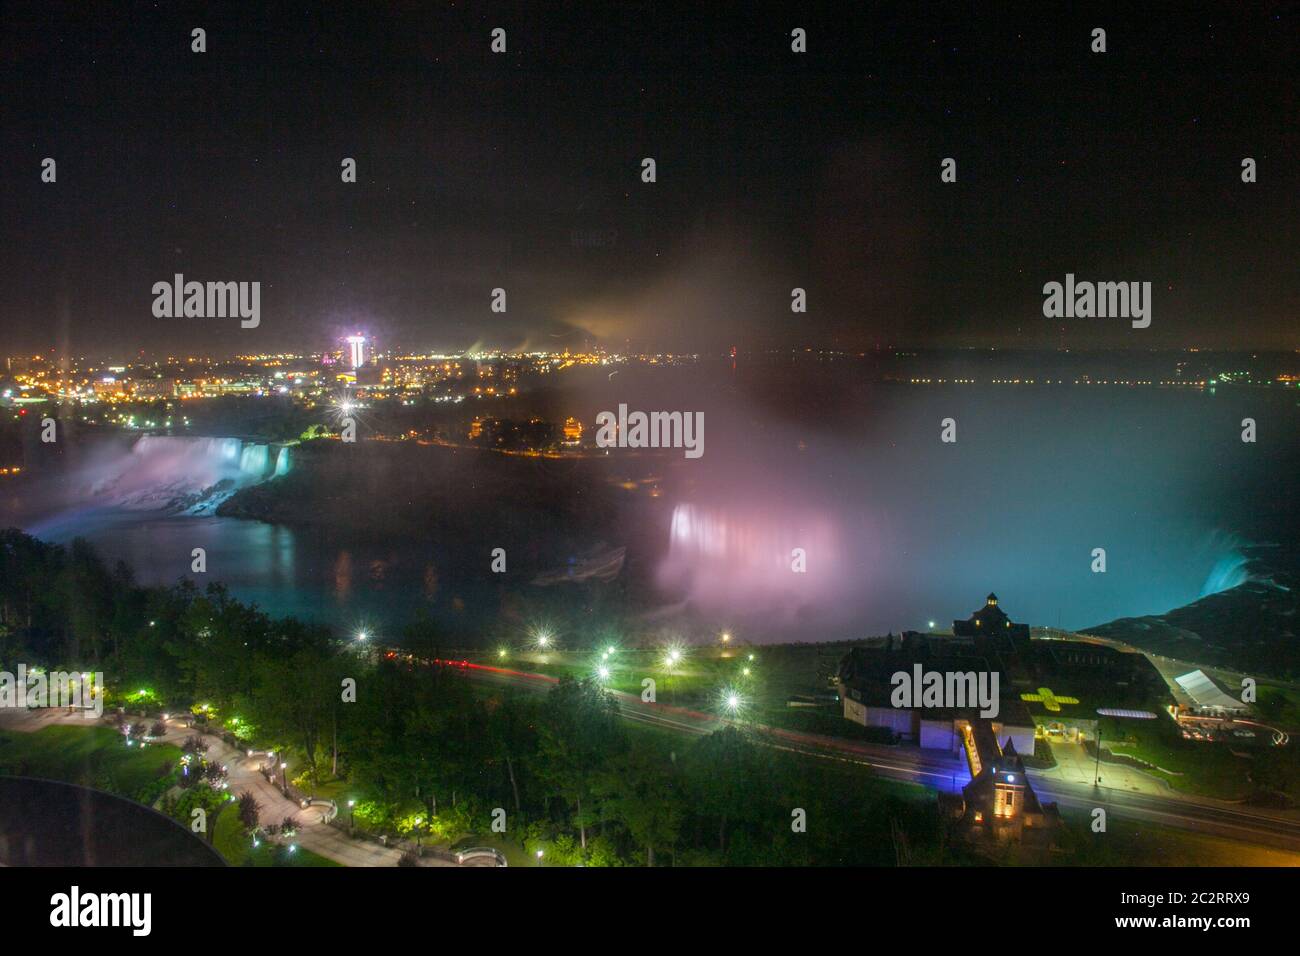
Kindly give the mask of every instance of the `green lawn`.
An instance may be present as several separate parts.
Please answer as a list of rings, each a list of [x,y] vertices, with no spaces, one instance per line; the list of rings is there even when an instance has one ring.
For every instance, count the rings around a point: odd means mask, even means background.
[[[1102,724],[1103,748],[1114,754],[1129,755],[1161,769],[1143,768],[1146,772],[1165,780],[1176,790],[1195,795],[1231,800],[1243,799],[1255,789],[1247,778],[1253,761],[1234,756],[1224,743],[1183,739],[1171,721],[1142,721],[1106,719]]]
[[[1279,726],[1288,731],[1300,730],[1300,691],[1285,687],[1274,685],[1261,684],[1258,689],[1258,700],[1257,709],[1262,720],[1274,726]]]
[[[755,720],[786,725],[788,720],[803,721],[785,704],[789,695],[829,690],[825,677],[850,645],[846,644],[786,645],[759,647],[681,646],[677,663],[668,665],[665,649],[616,648],[613,654],[604,657],[604,648],[549,651],[508,649],[505,657],[496,652],[464,656],[471,661],[557,677],[598,678],[602,667],[608,670],[605,685],[617,691],[641,695],[645,678],[654,679],[657,702],[704,711],[721,711],[724,694],[734,692],[744,700],[747,713]],[[818,711],[839,714],[834,707]]]
[[[231,803],[222,808],[213,825],[213,847],[233,866],[269,867],[276,866],[301,867],[332,867],[342,865],[299,846],[294,852],[288,853],[282,848],[264,841],[256,848],[252,847],[251,839],[246,836],[239,818],[238,803]]]
[[[146,747],[126,745],[122,735],[111,729],[97,726],[54,725],[30,733],[0,732],[0,773],[38,777],[69,782],[107,791],[130,798],[158,779],[161,768],[174,768],[181,755],[180,749],[170,744],[151,744]]]

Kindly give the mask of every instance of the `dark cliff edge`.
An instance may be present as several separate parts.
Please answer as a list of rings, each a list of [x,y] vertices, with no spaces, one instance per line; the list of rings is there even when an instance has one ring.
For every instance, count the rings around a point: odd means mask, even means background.
[[[1148,652],[1259,675],[1291,680],[1300,678],[1300,643],[1296,639],[1297,606],[1300,602],[1300,550],[1290,545],[1246,548],[1248,579],[1242,584],[1161,614],[1119,619],[1080,630],[1085,633],[1122,641]]]

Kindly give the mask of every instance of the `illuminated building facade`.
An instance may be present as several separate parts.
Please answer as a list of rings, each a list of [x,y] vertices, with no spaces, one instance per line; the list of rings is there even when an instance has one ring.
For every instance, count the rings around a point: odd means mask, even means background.
[[[565,445],[576,445],[580,443],[583,429],[581,424],[575,417],[568,417],[565,422],[563,428],[563,440]]]
[[[359,369],[366,364],[367,356],[367,341],[364,335],[357,334],[346,337],[348,363],[353,370]]]

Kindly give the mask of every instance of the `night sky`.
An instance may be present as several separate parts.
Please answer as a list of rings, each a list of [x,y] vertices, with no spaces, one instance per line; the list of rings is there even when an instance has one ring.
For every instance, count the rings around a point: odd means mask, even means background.
[[[206,4],[136,4],[114,18],[73,5],[7,3],[0,26],[0,230],[0,353],[54,349],[74,354],[318,350],[357,327],[388,345],[421,348],[604,346],[683,350],[796,346],[1297,347],[1300,15],[1295,5],[1242,3],[1190,13],[1178,5],[1064,17],[1041,13],[827,12],[747,4],[720,15],[709,4],[616,6],[371,4],[316,13],[299,4],[213,13]],[[1152,327],[1136,331],[1124,320],[1042,318],[1042,287],[1070,272],[1089,280],[1151,281],[1155,294]],[[155,319],[150,286],[179,272],[188,279],[262,282],[262,325],[242,331],[236,319]],[[808,315],[789,312],[792,286],[808,289]],[[1106,27],[1108,53],[1090,53],[1090,30]],[[508,290],[508,314],[490,312],[490,290]],[[640,159],[656,158],[658,183],[640,182]],[[506,28],[508,53],[491,53],[489,31]],[[808,53],[790,52],[792,28],[808,30]],[[340,182],[342,158],[358,160],[358,183]],[[41,159],[57,159],[58,183],[40,182]],[[1258,183],[1241,183],[1241,159],[1258,161]],[[207,53],[191,53],[190,30],[207,29]],[[957,159],[957,183],[940,182],[941,159]]]

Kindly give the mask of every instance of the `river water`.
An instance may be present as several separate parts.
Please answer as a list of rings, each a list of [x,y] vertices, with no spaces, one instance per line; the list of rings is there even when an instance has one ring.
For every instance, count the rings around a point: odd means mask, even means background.
[[[861,426],[841,415],[829,426],[764,421],[756,433],[753,406],[718,407],[710,412],[705,470],[686,460],[668,461],[657,501],[631,491],[623,527],[606,528],[605,544],[626,546],[639,609],[690,607],[702,619],[724,626],[746,623],[770,639],[814,639],[917,628],[966,616],[993,589],[1014,618],[1035,624],[1074,627],[1167,610],[1244,580],[1243,547],[1295,535],[1296,396],[1292,392],[1093,389],[897,389],[861,395]],[[356,541],[327,527],[303,529],[214,516],[203,501],[170,514],[158,506],[210,485],[235,465],[234,484],[272,480],[293,466],[274,450],[250,452],[229,440],[181,438],[117,444],[40,481],[0,486],[0,519],[53,542],[85,537],[110,559],[127,561],[143,584],[220,581],[236,595],[269,611],[311,618],[345,629],[396,630],[423,612],[436,621],[468,620],[476,631],[491,631],[506,604],[516,621],[530,619],[529,602],[550,597],[539,589],[468,573],[456,554],[483,550],[491,542],[431,540],[420,534],[379,541]],[[1260,421],[1260,442],[1241,443],[1239,421],[1248,414]],[[809,568],[803,577],[791,576],[789,552],[804,548]],[[939,442],[940,420],[957,420],[958,442]],[[206,551],[207,574],[189,573],[194,548]],[[1106,573],[1093,572],[1097,547],[1106,550]]]

